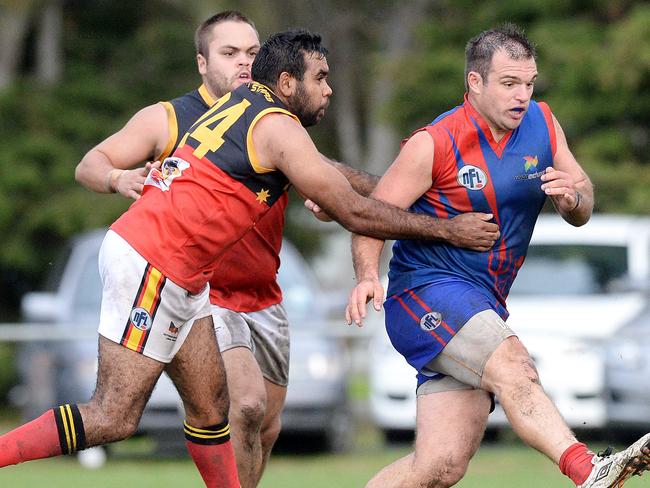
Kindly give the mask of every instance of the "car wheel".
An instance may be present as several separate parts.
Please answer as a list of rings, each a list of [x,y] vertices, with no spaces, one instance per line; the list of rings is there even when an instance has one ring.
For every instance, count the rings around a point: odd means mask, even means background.
[[[174,458],[181,457],[186,455],[186,443],[182,432],[178,429],[160,429],[147,432],[147,436],[154,442],[155,447],[154,447],[156,456],[163,458]]]
[[[390,444],[398,444],[411,443],[414,439],[414,431],[410,430],[400,429],[383,429],[382,434],[384,438],[385,443]]]

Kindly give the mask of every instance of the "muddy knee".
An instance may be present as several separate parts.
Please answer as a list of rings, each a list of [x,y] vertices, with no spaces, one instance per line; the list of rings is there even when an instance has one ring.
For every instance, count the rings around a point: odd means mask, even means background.
[[[243,431],[256,434],[260,431],[264,417],[266,405],[264,400],[260,398],[245,398],[238,401],[233,401],[230,410],[230,417],[231,423],[236,423]]]
[[[421,470],[415,470],[414,473],[417,479],[415,486],[426,488],[445,488],[450,487],[458,483],[465,474],[469,460],[464,458],[450,455],[430,462],[430,464]]]

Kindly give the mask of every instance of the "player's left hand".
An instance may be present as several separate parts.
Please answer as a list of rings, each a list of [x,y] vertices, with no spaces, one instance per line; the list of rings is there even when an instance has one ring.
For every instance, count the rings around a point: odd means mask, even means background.
[[[304,206],[311,211],[318,220],[325,222],[331,222],[332,218],[323,211],[321,207],[311,200],[307,198],[304,202]]]
[[[384,290],[382,285],[378,279],[365,279],[360,281],[350,294],[348,303],[345,314],[348,325],[351,325],[353,321],[360,328],[363,324],[363,320],[366,316],[366,305],[372,298],[374,310],[380,311],[384,296]]]
[[[145,180],[150,171],[155,168],[159,169],[161,165],[161,161],[153,161],[151,162],[147,162],[143,167],[126,170],[113,170],[115,171],[120,171],[114,181],[114,186],[115,192],[127,197],[135,200],[139,199],[142,193]]]
[[[548,167],[545,173],[541,176],[541,180],[545,183],[541,184],[541,188],[548,196],[552,198],[558,209],[563,212],[569,212],[576,208],[578,200],[578,192],[575,186],[575,183],[571,175],[563,171],[557,170],[552,167]]]

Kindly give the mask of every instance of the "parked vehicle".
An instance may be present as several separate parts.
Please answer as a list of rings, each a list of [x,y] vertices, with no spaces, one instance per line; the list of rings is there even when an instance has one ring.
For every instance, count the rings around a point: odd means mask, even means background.
[[[594,215],[586,226],[574,228],[555,215],[541,215],[535,228],[527,258],[516,279],[508,300],[509,326],[518,334],[535,360],[543,385],[570,426],[575,429],[603,429],[607,424],[607,412],[605,400],[605,371],[604,346],[622,326],[639,313],[647,301],[642,289],[650,279],[650,217]],[[371,415],[389,439],[402,430],[413,430],[415,423],[415,373],[393,349],[383,328],[377,328],[371,340],[370,399]],[[489,428],[500,428],[508,424],[503,411],[498,408],[489,418]]]
[[[605,346],[606,373],[605,377],[608,429],[612,437],[617,440],[626,441],[633,437],[650,431],[650,391],[647,386],[650,382],[650,304],[638,315],[631,320]]]
[[[49,323],[70,341],[34,342],[22,347],[19,356],[19,371],[23,381],[15,397],[20,401],[25,419],[33,418],[44,410],[59,404],[87,400],[94,390],[97,365],[97,329],[101,299],[101,283],[97,263],[98,253],[105,233],[104,229],[86,233],[73,239],[58,265],[53,268],[48,291],[27,293],[22,300],[24,321]],[[351,439],[352,413],[348,403],[344,352],[341,344],[327,334],[326,323],[328,309],[319,300],[320,291],[308,265],[292,244],[284,241],[281,254],[282,265],[279,275],[285,298],[284,303],[292,324],[291,333],[290,385],[282,422],[288,432],[320,436],[326,448],[339,449],[348,447]],[[183,416],[181,401],[170,379],[163,373],[142,416],[139,433],[150,435],[156,442],[159,452],[178,452],[185,447],[181,428]]]

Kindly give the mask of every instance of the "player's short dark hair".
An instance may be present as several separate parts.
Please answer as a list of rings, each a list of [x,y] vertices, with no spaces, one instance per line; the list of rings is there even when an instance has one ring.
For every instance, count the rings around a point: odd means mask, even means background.
[[[229,10],[216,13],[200,24],[195,33],[195,46],[197,54],[200,54],[207,58],[208,51],[209,39],[213,25],[228,21],[243,22],[248,24],[257,32],[255,25],[251,20],[239,11]]]
[[[504,50],[510,58],[515,60],[526,59],[536,59],[536,50],[534,45],[517,25],[510,23],[506,23],[494,29],[484,31],[474,37],[467,43],[465,53],[465,89],[468,90],[467,75],[472,71],[479,73],[486,83],[492,59],[495,52],[499,50]]]
[[[281,73],[286,72],[298,80],[302,81],[306,70],[305,55],[316,54],[320,59],[327,55],[328,51],[321,43],[321,35],[301,29],[282,32],[272,35],[262,45],[252,65],[252,79],[273,89],[276,85]]]

